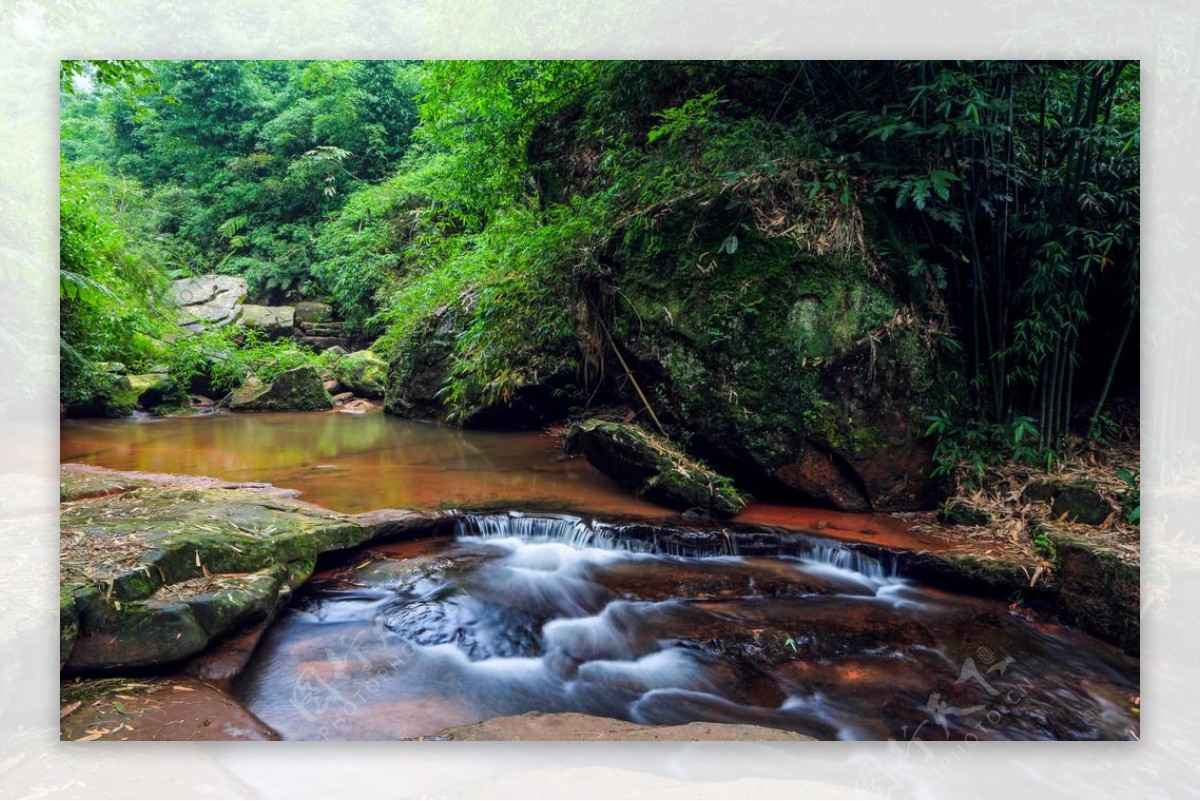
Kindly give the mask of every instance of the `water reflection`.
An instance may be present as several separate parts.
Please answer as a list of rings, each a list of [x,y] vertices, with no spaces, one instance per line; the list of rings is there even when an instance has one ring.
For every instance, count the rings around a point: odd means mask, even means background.
[[[133,418],[118,420],[66,420],[61,427],[61,459],[116,469],[215,476],[232,481],[263,481],[301,491],[305,500],[339,511],[356,512],[388,507],[407,508],[496,505],[664,518],[673,512],[632,497],[581,459],[564,459],[551,436],[537,432],[518,433],[466,431],[400,419],[380,413],[353,415],[296,413],[210,415],[185,418]]]

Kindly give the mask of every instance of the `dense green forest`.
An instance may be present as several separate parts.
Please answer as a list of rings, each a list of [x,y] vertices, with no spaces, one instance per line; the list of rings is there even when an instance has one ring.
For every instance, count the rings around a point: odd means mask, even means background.
[[[886,500],[862,454],[893,448],[901,423],[935,438],[934,473],[973,472],[1001,459],[1048,465],[1075,444],[1119,434],[1109,403],[1116,390],[1136,390],[1139,265],[1139,65],[1135,62],[603,62],[189,61],[63,63],[61,116],[61,385],[68,408],[117,410],[105,365],[117,361],[138,372],[164,366],[184,393],[197,372],[229,391],[253,373],[266,378],[289,366],[328,359],[284,339],[270,341],[226,329],[185,337],[164,298],[169,280],[212,272],[246,277],[254,303],[330,302],[356,338],[389,362],[389,384],[415,384],[418,362],[440,352],[436,418],[465,425],[544,424],[593,406],[622,401],[645,426],[663,431],[740,478],[749,463],[778,461],[802,439],[849,463],[847,492]],[[389,386],[388,409],[402,412],[415,401]],[[892,415],[868,426],[854,420],[867,407]],[[517,420],[521,403],[540,412]]]

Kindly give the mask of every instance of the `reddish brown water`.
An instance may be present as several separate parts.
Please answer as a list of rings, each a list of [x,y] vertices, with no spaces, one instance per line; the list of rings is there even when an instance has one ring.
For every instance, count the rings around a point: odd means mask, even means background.
[[[212,476],[231,481],[261,481],[301,491],[303,500],[349,514],[381,508],[432,509],[454,507],[562,511],[616,518],[668,518],[677,513],[639,499],[593,468],[583,458],[564,458],[554,438],[541,432],[492,432],[468,431],[400,419],[378,412],[359,415],[332,413],[223,414],[173,418],[138,417],[115,420],[65,420],[60,431],[61,462],[76,462],[114,469]],[[914,535],[902,521],[882,515],[865,515],[754,502],[736,518],[736,522],[816,532],[826,537],[863,540],[891,547],[936,550],[945,546],[939,539]]]
[[[539,432],[478,432],[404,420],[378,412],[359,415],[332,413],[221,414],[173,418],[131,418],[116,420],[64,420],[61,429],[60,459],[115,469],[214,476],[231,481],[261,481],[301,491],[304,500],[338,511],[353,513],[382,508],[426,509],[480,506],[569,510],[614,516],[665,517],[675,513],[633,497],[581,459],[564,458],[553,437]]]

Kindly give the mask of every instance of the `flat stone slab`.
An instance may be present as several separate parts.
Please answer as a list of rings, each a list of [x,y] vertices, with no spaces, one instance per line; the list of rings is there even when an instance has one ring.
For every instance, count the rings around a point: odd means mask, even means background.
[[[176,664],[197,654],[218,639],[270,619],[311,574],[320,553],[356,546],[380,536],[402,536],[408,531],[433,524],[441,515],[399,511],[361,520],[294,500],[269,485],[231,485],[214,479],[163,476],[63,466],[60,498],[72,500],[61,507],[60,558],[60,663],[68,674]]]

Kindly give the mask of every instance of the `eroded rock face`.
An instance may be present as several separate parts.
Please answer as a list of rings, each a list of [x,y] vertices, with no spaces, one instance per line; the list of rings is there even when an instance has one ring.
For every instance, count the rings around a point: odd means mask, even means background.
[[[456,310],[451,306],[430,319],[418,339],[418,344],[405,349],[391,361],[388,367],[384,411],[403,417],[421,420],[441,420],[447,409],[438,394],[448,375],[450,357],[458,331]]]
[[[239,320],[248,291],[247,282],[243,277],[211,274],[177,280],[172,283],[171,300],[180,308],[182,325],[188,331],[197,332],[206,328],[227,326]]]
[[[311,366],[301,366],[281,373],[269,384],[247,384],[232,393],[230,404],[231,410],[256,411],[311,410],[323,410],[333,408],[333,403],[319,373]]]
[[[571,427],[565,444],[569,453],[583,453],[591,464],[602,472],[650,501],[681,510],[695,509],[723,517],[735,515],[745,505],[745,501],[728,480],[687,457],[660,438],[654,437],[636,426],[598,420],[589,420]]]

